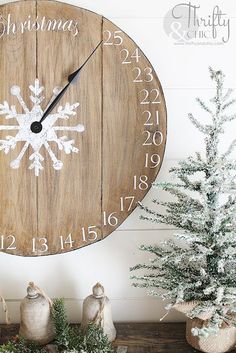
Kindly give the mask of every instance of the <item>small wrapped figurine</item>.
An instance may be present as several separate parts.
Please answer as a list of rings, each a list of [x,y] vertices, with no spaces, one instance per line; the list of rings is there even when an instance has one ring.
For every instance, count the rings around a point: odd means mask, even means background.
[[[0,304],[2,301],[2,306],[5,314],[5,318],[6,324],[10,324],[10,320],[9,315],[8,308],[4,298],[3,299],[3,295],[2,297],[0,293]]]
[[[93,294],[89,296],[84,300],[83,305],[82,327],[86,328],[89,323],[93,323],[99,325],[103,328],[104,333],[108,338],[110,342],[114,341],[116,337],[116,330],[114,326],[112,318],[111,305],[109,299],[105,295],[104,291],[104,287],[98,282],[93,288]]]
[[[54,339],[54,332],[53,325],[51,317],[51,312],[52,304],[51,300],[47,297],[43,291],[32,282],[30,282],[27,291],[27,295],[22,301],[20,307],[20,329],[19,334],[23,337],[29,340],[34,341],[42,345],[44,345],[50,342]]]

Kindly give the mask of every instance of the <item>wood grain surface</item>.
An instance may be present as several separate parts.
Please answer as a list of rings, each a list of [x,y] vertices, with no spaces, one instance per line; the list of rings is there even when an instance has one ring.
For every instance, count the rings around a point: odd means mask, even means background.
[[[157,168],[145,167],[145,157],[148,152],[149,156],[158,153],[163,158],[166,139],[166,115],[164,98],[160,83],[152,67],[140,49],[138,49],[140,57],[138,63],[130,57],[138,46],[127,35],[122,32],[118,34],[124,39],[122,45],[116,45],[112,46],[104,45],[103,66],[103,173],[103,210],[108,215],[115,212],[114,216],[118,218],[118,226],[122,223],[133,210],[148,191],[160,168],[161,162]],[[145,68],[151,68],[154,76],[152,82],[133,82],[136,78],[138,73],[137,66],[143,72]],[[158,103],[140,104],[145,96],[144,88],[150,92],[154,89],[158,89],[160,94],[157,98]],[[147,139],[147,135],[146,131],[150,132],[150,137],[146,143],[149,144],[156,130],[163,132],[163,143],[159,146],[153,145],[143,145]],[[104,43],[106,40],[108,31],[114,33],[121,30],[108,20],[104,18],[103,23]],[[147,176],[148,188],[145,184],[139,185],[143,190],[138,187],[134,188],[134,176],[138,181],[141,176]],[[115,227],[108,224],[104,227],[103,236],[110,234]],[[159,113],[159,125],[152,123],[157,110]],[[132,61],[128,64],[121,64],[127,55],[124,49],[129,51],[130,55],[126,61]],[[152,116],[148,123],[154,125],[144,125],[147,120],[147,112],[151,112]],[[121,209],[120,198],[123,197],[123,212]],[[142,80],[144,75],[140,75],[137,80]],[[154,97],[148,97],[147,101],[151,101]],[[159,136],[156,143],[159,144]],[[134,201],[131,206],[132,199]]]
[[[79,133],[74,131],[58,132],[58,136],[65,136],[74,141],[80,152],[67,154],[59,150],[55,143],[49,144],[56,158],[63,162],[63,169],[58,171],[53,168],[51,158],[43,145],[40,151],[44,159],[43,164],[44,169],[37,178],[33,171],[28,169],[30,163],[28,159],[33,150],[29,149],[23,159],[19,169],[10,169],[10,163],[21,151],[23,144],[17,144],[16,148],[6,155],[0,150],[0,232],[4,240],[1,251],[24,256],[40,256],[70,251],[91,244],[104,238],[110,234],[124,221],[146,194],[159,171],[163,159],[166,140],[166,111],[164,97],[160,83],[150,63],[132,39],[107,19],[90,11],[53,1],[33,1],[29,0],[0,6],[0,14],[6,19],[10,12],[12,21],[19,23],[29,17],[40,20],[45,17],[46,21],[60,20],[65,22],[71,19],[78,21],[79,35],[74,37],[70,31],[56,30],[25,31],[24,34],[4,35],[0,38],[0,103],[6,101],[20,109],[10,91],[12,85],[16,84],[21,87],[22,96],[29,107],[33,105],[29,98],[29,86],[37,78],[44,87],[42,108],[45,109],[52,96],[53,89],[57,86],[64,87],[68,75],[82,65],[99,42],[103,39],[103,43],[83,69],[77,84],[71,86],[59,104],[63,106],[67,103],[80,102],[76,115],[68,120],[58,121],[57,126],[74,126],[79,123],[85,125],[85,132]],[[16,237],[16,249],[9,249],[10,235]],[[16,124],[16,121],[6,121],[4,116],[0,116],[0,125]],[[0,140],[5,139],[9,132],[0,130]]]
[[[26,254],[30,252],[28,240],[33,234],[37,234],[37,181],[33,173],[28,171],[29,157],[32,152],[28,150],[19,169],[10,169],[10,163],[20,152],[24,144],[20,142],[16,146],[14,150],[6,154],[2,150],[0,153],[0,233],[4,238],[4,246],[12,248],[8,251],[13,254]],[[27,105],[30,106],[29,91],[28,85],[34,82],[36,75],[36,38],[35,33],[30,32],[26,32],[24,36],[19,33],[15,34],[3,35],[0,40],[0,103],[7,101],[10,105],[14,105],[19,113],[23,114],[22,108],[15,98],[17,97],[11,95],[10,88],[14,85],[20,86],[22,95]],[[18,2],[14,4],[7,4],[0,7],[0,12],[6,24],[9,12],[16,21],[21,21],[25,14],[35,17],[36,13],[35,2],[28,1],[26,2]],[[0,125],[16,125],[15,119],[6,120],[4,116],[0,115]],[[5,139],[7,135],[14,136],[16,131],[0,131],[0,140]],[[16,239],[13,244],[12,234]]]
[[[80,152],[69,155],[61,153],[59,158],[64,164],[62,170],[58,172],[52,168],[50,158],[46,152],[44,154],[46,169],[38,179],[38,238],[47,235],[49,246],[54,249],[53,253],[61,251],[58,242],[58,237],[62,235],[65,240],[70,233],[77,241],[77,246],[82,246],[88,244],[81,239],[81,227],[88,229],[89,226],[96,226],[95,230],[98,235],[98,239],[101,239],[101,227],[100,223],[101,207],[101,167],[101,79],[101,47],[99,49],[84,68],[78,83],[70,88],[59,104],[63,106],[66,102],[73,103],[79,101],[80,105],[77,110],[77,116],[66,121],[62,121],[60,125],[73,126],[82,123],[85,127],[85,133],[69,132],[69,139],[73,139]],[[76,18],[79,22],[80,33],[78,38],[74,39],[69,32],[62,34],[58,32],[38,32],[38,76],[47,89],[46,96],[46,102],[50,100],[51,92],[55,86],[65,85],[68,74],[79,68],[101,40],[101,17],[90,12],[82,10],[76,10]],[[46,13],[49,18],[75,18],[75,8],[54,2],[40,1],[38,5],[38,16],[42,17]],[[41,53],[45,53],[45,60],[40,60]],[[49,48],[44,48],[46,42]],[[65,251],[69,249],[65,246]],[[61,136],[65,135],[62,131]]]

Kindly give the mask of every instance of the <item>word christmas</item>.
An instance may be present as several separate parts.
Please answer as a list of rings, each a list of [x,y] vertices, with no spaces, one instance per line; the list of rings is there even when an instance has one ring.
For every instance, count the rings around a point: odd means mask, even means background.
[[[17,23],[12,18],[11,14],[4,18],[0,13],[0,38],[6,35],[16,34],[18,33],[23,34],[28,31],[30,32],[33,31],[60,31],[64,32],[69,31],[75,38],[79,34],[78,21],[70,19],[66,20],[60,19],[48,19],[44,16],[41,18],[37,17],[33,19],[30,14],[25,21]]]

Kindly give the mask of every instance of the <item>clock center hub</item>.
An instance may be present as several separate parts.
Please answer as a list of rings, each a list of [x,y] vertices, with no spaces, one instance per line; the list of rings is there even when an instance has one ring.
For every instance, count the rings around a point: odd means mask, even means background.
[[[40,122],[36,121],[32,123],[30,128],[32,132],[36,134],[41,132],[43,127],[42,128],[42,124]]]

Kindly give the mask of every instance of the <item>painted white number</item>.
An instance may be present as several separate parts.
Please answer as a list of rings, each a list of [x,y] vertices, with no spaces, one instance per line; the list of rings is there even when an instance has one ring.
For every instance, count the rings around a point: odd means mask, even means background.
[[[134,179],[134,190],[141,189],[139,190],[144,190],[148,189],[148,185],[147,180],[148,182],[148,177],[146,175],[142,175],[139,177],[138,178],[135,174]]]
[[[122,212],[126,210],[129,211],[131,210],[134,202],[135,196],[128,196],[126,197],[120,197],[120,209]]]
[[[160,102],[162,101],[158,100],[159,94],[160,94],[159,89],[153,89],[150,91],[146,89],[144,89],[140,91],[140,94],[144,96],[145,97],[141,100],[140,104],[157,104],[162,103]]]
[[[122,34],[122,31],[119,30],[112,32],[108,30],[105,30],[104,33],[105,36],[107,36],[107,38],[104,42],[104,45],[116,45],[118,46],[122,44],[123,42],[123,37],[119,34]]]
[[[138,83],[143,82],[147,82],[147,83],[152,81],[153,79],[152,68],[148,67],[143,70],[143,73],[142,70],[138,67],[134,67],[132,71],[136,72],[136,77],[133,81],[133,82]]]
[[[156,131],[153,133],[152,133],[148,131],[144,131],[143,134],[147,134],[147,137],[144,143],[143,142],[143,146],[149,146],[154,144],[156,146],[160,146],[163,142],[163,136],[162,132],[158,131]]]
[[[149,153],[146,153],[145,162],[145,167],[149,168],[149,164],[151,164],[150,168],[155,168],[160,164],[161,160],[160,156],[157,154],[152,154],[150,157]]]
[[[130,60],[134,59],[136,63],[139,63],[139,58],[140,60],[141,56],[139,53],[139,49],[137,47],[134,52],[130,55],[130,52],[126,49],[122,49],[120,53],[121,54],[122,64],[129,64],[133,61]]]
[[[48,251],[47,238],[43,237],[41,238],[33,238],[32,241],[32,252],[46,252]]]
[[[127,60],[129,57],[129,51],[126,49],[122,49],[120,53],[121,54],[122,64],[130,64],[131,62],[132,61],[127,61]],[[123,54],[124,52],[124,56]]]
[[[146,123],[145,121],[144,126],[148,126],[159,125],[159,111],[157,110],[156,109],[155,114],[153,114],[148,110],[146,110],[141,114],[146,116]]]
[[[98,238],[98,234],[97,233],[94,229],[96,229],[96,226],[89,226],[86,230],[84,226],[82,229],[82,237],[84,242],[90,241],[94,241]]]
[[[137,78],[133,79],[133,82],[137,83],[142,82],[143,82],[143,78],[142,80],[140,77],[142,73],[142,70],[138,67],[134,67],[136,68],[132,69],[132,71],[136,71],[136,77]]]
[[[16,241],[15,236],[11,235],[7,236],[1,235],[0,240],[0,249],[2,250],[6,249],[7,250],[16,250],[16,246],[15,245]],[[5,244],[7,241],[8,245],[6,246]]]
[[[112,226],[116,226],[118,223],[118,218],[114,215],[118,212],[114,212],[108,215],[107,214],[104,210],[103,214],[104,220],[103,218],[104,226],[108,225]]]
[[[61,249],[63,250],[65,247],[65,245],[69,245],[69,248],[72,248],[73,246],[74,240],[72,240],[72,236],[70,233],[67,238],[64,240],[63,236],[60,236]]]

